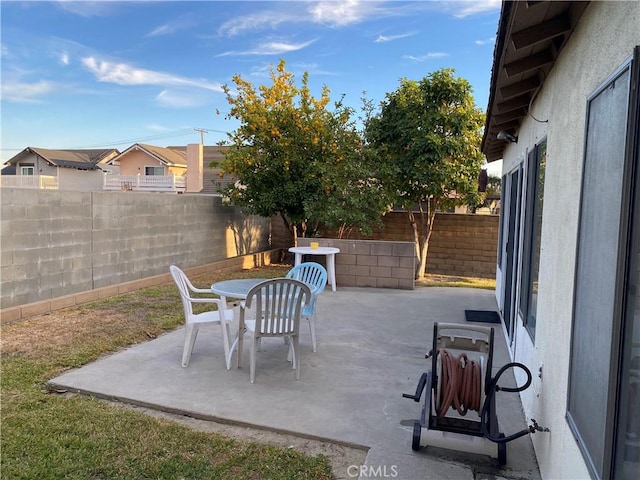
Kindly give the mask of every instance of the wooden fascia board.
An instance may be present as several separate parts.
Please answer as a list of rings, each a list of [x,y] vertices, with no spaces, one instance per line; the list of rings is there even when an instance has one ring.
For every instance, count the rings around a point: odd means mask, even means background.
[[[519,119],[515,119],[501,123],[492,123],[489,130],[489,134],[496,134],[502,130],[510,130],[517,129],[520,125]]]
[[[536,69],[553,62],[554,58],[550,48],[504,65],[505,74],[509,77],[524,73],[528,71]]]
[[[511,39],[516,50],[532,46],[539,43],[561,35],[571,30],[571,24],[568,15],[563,14],[549,20],[512,34]]]
[[[496,108],[495,109],[497,114],[504,113],[520,108],[528,106],[531,98],[528,92],[527,94],[504,101],[496,104]]]
[[[498,124],[504,123],[508,121],[518,119],[523,117],[527,114],[524,108],[519,109],[511,111],[504,114],[491,116],[495,125],[500,125]]]
[[[533,76],[525,79],[519,82],[500,88],[500,95],[503,100],[506,100],[517,96],[524,93],[532,91],[538,88],[542,84],[537,76]]]

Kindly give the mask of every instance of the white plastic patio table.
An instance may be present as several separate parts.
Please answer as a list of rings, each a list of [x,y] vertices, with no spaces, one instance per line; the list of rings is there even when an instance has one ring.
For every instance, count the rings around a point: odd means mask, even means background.
[[[335,247],[320,247],[316,248],[306,247],[291,247],[288,251],[295,254],[294,264],[297,265],[302,262],[303,255],[325,255],[326,259],[328,278],[328,283],[332,286],[332,291],[336,291],[335,272],[335,254],[340,253],[340,249]]]
[[[211,289],[213,293],[219,295],[226,308],[228,308],[227,298],[240,299],[245,300],[250,290],[256,285],[270,279],[260,278],[254,278],[250,279],[234,279],[218,282],[211,285]],[[231,359],[234,351],[237,346],[239,337],[240,326],[238,322],[238,330],[236,333],[235,339],[229,349],[229,358],[227,359],[227,365],[231,365]],[[312,295],[316,289],[313,285],[309,285]]]
[[[253,278],[249,279],[234,279],[218,282],[211,285],[212,292],[220,296],[226,304],[226,298],[245,299],[249,291],[257,284],[267,280],[264,278]]]
[[[263,278],[254,278],[250,279],[234,279],[218,282],[211,285],[211,289],[213,293],[219,295],[226,309],[228,307],[227,298],[238,299],[244,300],[251,289],[257,284],[267,280]],[[231,359],[238,342],[239,323],[237,331],[233,342],[229,349],[229,357],[227,360],[227,365],[231,365]]]

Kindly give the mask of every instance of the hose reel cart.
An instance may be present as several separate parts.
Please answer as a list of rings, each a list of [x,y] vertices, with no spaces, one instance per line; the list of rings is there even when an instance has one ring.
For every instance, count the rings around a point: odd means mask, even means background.
[[[431,371],[423,373],[419,381],[414,395],[402,394],[418,403],[424,391],[425,396],[419,421],[413,425],[412,449],[416,451],[423,447],[432,446],[486,455],[497,459],[500,465],[505,465],[507,460],[506,442],[541,429],[536,423],[527,429],[507,437],[499,430],[494,393],[498,390],[518,392],[527,388],[531,382],[531,375],[524,365],[512,363],[501,368],[495,378],[491,377],[493,358],[494,329],[489,327],[443,323],[435,323],[432,350],[426,357],[431,359]],[[496,382],[505,370],[515,366],[524,369],[529,379],[524,386],[516,388],[499,388]]]

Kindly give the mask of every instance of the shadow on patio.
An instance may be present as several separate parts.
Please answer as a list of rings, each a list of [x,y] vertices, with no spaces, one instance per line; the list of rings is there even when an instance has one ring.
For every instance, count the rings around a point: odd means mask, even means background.
[[[419,288],[414,291],[358,288],[338,288],[337,292],[325,291],[319,299],[317,324],[318,352],[312,353],[307,323],[301,323],[301,378],[296,382],[294,372],[286,361],[287,348],[280,339],[264,340],[257,364],[255,385],[249,382],[248,359],[243,369],[226,370],[219,327],[202,328],[187,369],[180,366],[183,342],[183,329],[133,347],[51,380],[52,388],[71,390],[204,419],[232,422],[369,448],[364,464],[374,473],[400,479],[470,479],[491,477],[540,479],[529,435],[510,442],[507,447],[507,465],[501,468],[489,457],[430,447],[414,452],[411,448],[413,423],[420,418],[421,404],[402,397],[403,393],[414,393],[421,374],[431,367],[424,355],[431,347],[434,322],[465,323],[464,310],[495,310],[494,291],[460,288]],[[509,435],[526,427],[518,394],[499,392],[496,397],[500,430]],[[496,324],[494,371],[510,361],[501,327]],[[516,386],[511,372],[501,378],[501,386]],[[340,478],[354,477],[351,472],[334,472]]]

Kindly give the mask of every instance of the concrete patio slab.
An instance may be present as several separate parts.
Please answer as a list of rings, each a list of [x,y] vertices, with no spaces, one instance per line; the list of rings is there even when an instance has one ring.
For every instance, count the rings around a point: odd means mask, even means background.
[[[501,477],[508,479],[540,479],[529,435],[510,442],[507,447],[507,465],[501,468],[490,457],[430,447],[414,452],[411,448],[413,424],[419,419],[421,404],[402,397],[402,393],[414,393],[421,374],[431,368],[424,355],[431,347],[434,322],[465,323],[464,310],[496,310],[494,291],[459,288],[420,288],[413,290],[339,288],[335,293],[327,289],[319,299],[317,324],[318,352],[312,353],[306,321],[301,327],[301,378],[297,382],[287,358],[287,347],[280,339],[264,340],[258,357],[255,384],[249,383],[248,352],[242,369],[235,368],[226,370],[219,328],[201,329],[188,368],[180,367],[183,339],[182,329],[143,344],[137,345],[51,380],[51,386],[206,419],[232,422],[369,448],[360,478],[435,479],[465,479]],[[499,392],[496,397],[500,430],[508,435],[526,427],[518,394]],[[501,326],[495,326],[494,372],[510,360]],[[515,386],[515,381],[510,371],[499,383],[503,386]],[[354,477],[354,470],[335,473],[342,478]]]

